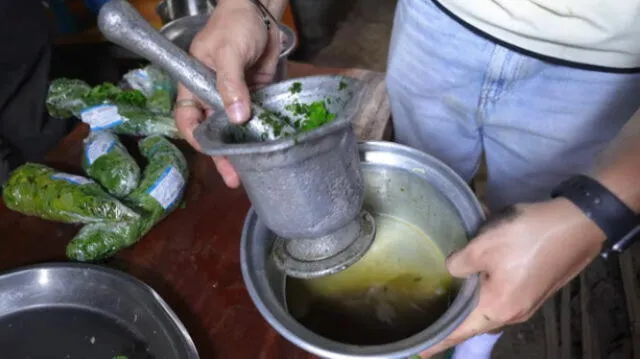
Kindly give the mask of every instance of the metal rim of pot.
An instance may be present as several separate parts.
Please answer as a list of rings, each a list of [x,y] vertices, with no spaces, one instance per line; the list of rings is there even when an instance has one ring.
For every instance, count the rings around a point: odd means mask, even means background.
[[[288,340],[303,349],[321,357],[336,359],[359,358],[406,358],[429,348],[446,338],[450,334],[465,320],[477,304],[478,300],[480,280],[478,275],[469,276],[463,282],[458,294],[451,305],[441,317],[422,331],[408,338],[388,344],[373,346],[348,345],[324,338],[308,329],[293,318],[282,305],[269,284],[266,268],[251,260],[251,253],[256,250],[255,245],[251,239],[251,234],[260,231],[269,231],[259,219],[253,209],[250,209],[244,223],[241,242],[241,267],[243,279],[253,303],[266,321],[279,333]],[[474,218],[466,219],[472,223],[464,223],[468,238],[472,238],[485,217],[484,213],[479,202],[469,187],[454,171],[432,156],[406,146],[384,141],[369,141],[359,143],[359,151],[396,151],[419,161],[431,171],[436,171],[443,181],[451,181],[459,191],[455,195],[460,197]],[[455,207],[460,213],[460,207]]]
[[[182,17],[173,20],[167,23],[160,28],[159,32],[164,35],[172,41],[174,41],[175,36],[171,36],[172,32],[180,33],[180,29],[188,28],[187,23],[190,28],[198,27],[198,31],[203,27],[204,27],[209,18],[210,14],[199,14],[195,15]],[[279,29],[286,37],[281,50],[280,59],[288,57],[295,49],[298,43],[298,39],[295,31],[282,23],[278,23]]]

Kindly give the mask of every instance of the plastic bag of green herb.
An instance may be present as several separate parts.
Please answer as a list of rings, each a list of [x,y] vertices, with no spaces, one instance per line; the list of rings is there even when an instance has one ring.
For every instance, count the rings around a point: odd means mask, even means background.
[[[103,130],[107,129],[118,134],[138,136],[161,135],[173,138],[181,138],[174,121],[170,114],[155,113],[147,108],[147,100],[143,93],[137,90],[123,90],[112,84],[106,83],[91,88],[85,83],[79,80],[58,79],[53,81],[50,85],[47,97],[47,109],[50,115],[55,118],[66,118],[71,114],[88,124],[93,131]]]
[[[121,221],[138,220],[141,216],[115,198],[109,195],[95,182],[84,177],[61,172],[40,164],[27,163],[13,171],[9,179],[3,187],[3,198],[5,205],[10,209],[28,215],[36,216],[49,220],[70,223],[87,223],[107,221]]]
[[[124,75],[123,79],[129,87],[140,91],[147,97],[147,108],[158,113],[170,113],[172,109],[174,100],[176,95],[176,84],[166,72],[152,65],[133,70]]]
[[[142,215],[139,220],[118,224],[118,226],[102,225],[86,225],[67,246],[67,256],[71,259],[79,261],[95,261],[107,258],[115,254],[119,250],[135,243],[143,236],[177,207],[183,195],[188,177],[188,172],[186,160],[180,150],[168,140],[160,136],[152,136],[139,141],[139,149],[143,156],[148,160],[148,164],[144,171],[140,185],[123,201]]]
[[[92,262],[102,260],[112,256],[122,249],[132,245],[140,238],[140,221],[132,221],[119,223],[107,222],[92,223],[85,225],[68,244],[66,248],[67,257],[73,260],[83,262]]]
[[[52,118],[66,119],[74,116],[79,118],[81,110],[87,107],[83,97],[92,89],[86,82],[75,79],[60,78],[52,81],[49,86],[46,101],[46,107],[49,114]]]
[[[133,191],[138,185],[140,177],[140,168],[118,139],[116,135],[106,131],[99,131],[97,132],[91,132],[84,141],[84,154],[82,164],[83,168],[89,177],[95,180],[107,190],[111,194],[119,198],[124,197]]]

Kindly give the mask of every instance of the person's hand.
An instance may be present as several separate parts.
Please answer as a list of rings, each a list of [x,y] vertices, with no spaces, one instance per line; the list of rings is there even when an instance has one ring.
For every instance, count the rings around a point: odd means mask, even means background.
[[[243,123],[249,119],[251,109],[250,91],[265,86],[271,82],[275,74],[281,46],[279,29],[274,24],[268,31],[258,8],[249,1],[220,1],[205,27],[193,39],[190,49],[191,54],[209,67],[217,71],[217,88],[223,100],[227,115],[233,123]],[[179,84],[178,89],[175,115],[177,127],[183,136],[194,148],[200,149],[193,136],[193,131],[205,117],[211,115],[212,110],[208,108],[184,87]],[[213,157],[216,166],[228,187],[239,188],[240,181],[235,171],[226,159]],[[196,103],[188,100],[196,100],[199,106],[180,106],[179,103]]]
[[[451,274],[457,277],[465,277],[479,272],[481,277],[479,303],[466,320],[445,340],[421,354],[421,358],[428,358],[478,334],[494,331],[506,325],[522,322],[530,318],[545,301],[584,269],[599,253],[605,237],[604,233],[577,208],[567,200],[560,198],[547,202],[519,205],[497,214],[484,225],[478,236],[463,249],[448,258],[447,266]]]

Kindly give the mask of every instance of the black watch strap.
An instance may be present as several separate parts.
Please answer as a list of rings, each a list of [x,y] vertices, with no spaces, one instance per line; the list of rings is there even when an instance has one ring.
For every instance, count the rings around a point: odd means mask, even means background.
[[[602,254],[606,258],[611,252],[621,252],[634,242],[640,232],[640,217],[614,194],[596,180],[584,175],[576,175],[563,182],[551,192],[552,199],[561,196],[568,199],[578,207],[594,222],[603,230],[607,237]]]

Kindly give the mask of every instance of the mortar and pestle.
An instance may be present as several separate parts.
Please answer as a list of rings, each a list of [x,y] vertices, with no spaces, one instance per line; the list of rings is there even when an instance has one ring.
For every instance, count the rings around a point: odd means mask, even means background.
[[[99,28],[107,39],[146,58],[166,71],[214,109],[213,113],[193,133],[203,154],[227,157],[239,175],[252,206],[245,222],[241,245],[242,272],[249,294],[262,315],[278,332],[303,349],[325,358],[404,358],[432,346],[453,331],[476,305],[479,281],[477,275],[458,282],[448,277],[444,268],[444,255],[465,245],[483,220],[481,207],[470,189],[453,171],[437,160],[421,152],[396,144],[381,142],[369,142],[358,144],[351,123],[358,113],[361,97],[367,94],[360,81],[340,76],[317,76],[275,83],[253,94],[252,119],[243,127],[229,124],[216,88],[215,73],[177,47],[146,23],[125,0],[112,0],[101,9],[98,20]],[[303,318],[313,311],[311,292],[331,299],[355,290],[369,282],[385,282],[384,286],[365,288],[364,306],[351,298],[328,304],[321,311],[339,303],[340,310],[359,312],[352,327],[357,329],[363,307],[371,306],[380,320],[387,323],[376,342],[360,338],[341,338],[335,325],[316,315],[314,325]],[[296,117],[296,105],[319,102],[335,115],[335,120],[307,132],[299,132],[288,118]],[[424,315],[423,321],[409,323],[406,330],[397,331],[399,308],[414,306]],[[438,306],[424,307],[426,302],[438,302]],[[391,299],[385,291],[390,288],[395,297]]]

